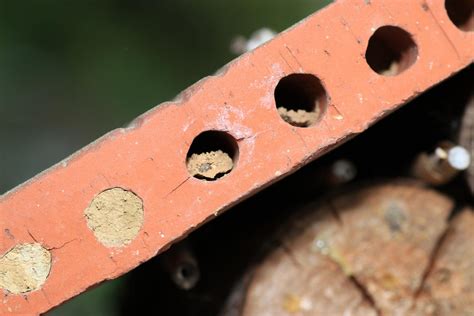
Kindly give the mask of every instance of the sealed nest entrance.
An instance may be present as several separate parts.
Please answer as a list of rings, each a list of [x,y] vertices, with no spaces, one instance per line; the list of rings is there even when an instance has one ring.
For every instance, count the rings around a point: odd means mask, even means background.
[[[93,232],[98,241],[107,247],[123,247],[129,244],[138,236],[144,221],[144,208],[142,199],[131,191],[120,188],[111,188],[100,193],[93,199],[91,203],[85,211],[85,216],[88,226]]]
[[[194,140],[188,152],[186,162],[188,171],[193,177],[204,180],[211,181],[218,179],[231,172],[236,164],[238,155],[238,147],[234,138],[225,132],[217,131],[206,131],[197,136]]]
[[[51,253],[38,243],[26,243],[22,244],[18,244],[2,256],[0,256],[0,289],[7,291],[5,294],[9,292],[13,294],[20,294],[38,290],[42,288],[49,275],[51,267]]]

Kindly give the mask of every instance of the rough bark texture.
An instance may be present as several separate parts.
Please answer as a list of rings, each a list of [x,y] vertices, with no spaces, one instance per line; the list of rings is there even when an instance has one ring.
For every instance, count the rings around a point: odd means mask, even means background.
[[[474,94],[470,99],[466,107],[461,126],[459,140],[460,144],[464,147],[470,152],[471,156],[471,161],[474,160]],[[466,172],[466,177],[472,193],[474,194],[474,163],[471,162],[470,166]]]
[[[416,307],[414,315],[434,315],[438,316],[459,315],[474,315],[474,214],[472,208],[467,208],[454,218],[436,254],[419,297],[418,303]]]
[[[352,192],[346,192],[309,206],[305,215],[295,219],[283,229],[279,238],[281,242],[255,269],[248,287],[242,314],[246,316],[255,315],[473,315],[474,293],[474,253],[473,246],[474,218],[471,210],[466,210],[454,220],[449,229],[447,219],[453,208],[452,200],[441,194],[411,182],[402,182],[370,185]]]

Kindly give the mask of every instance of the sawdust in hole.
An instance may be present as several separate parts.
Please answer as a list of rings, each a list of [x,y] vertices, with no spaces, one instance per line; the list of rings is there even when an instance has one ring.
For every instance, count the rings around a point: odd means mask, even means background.
[[[90,205],[85,211],[85,215],[88,227],[92,230],[96,238],[106,247],[122,247],[132,242],[138,234],[143,224],[144,218],[143,202],[139,197],[132,192],[119,188],[113,188],[102,192],[94,198]]]
[[[221,150],[217,150],[198,154],[192,154],[187,160],[187,167],[190,174],[195,177],[206,180],[214,180],[230,172],[233,168],[233,161],[231,157],[226,153]]]
[[[4,289],[11,293],[16,294],[26,293],[40,289],[46,280],[50,272],[51,266],[51,256],[50,252],[37,243],[30,244],[26,243],[17,245],[6,253],[0,259],[0,288]]]
[[[292,109],[288,110],[287,108],[283,107],[278,107],[278,112],[282,119],[290,124],[294,126],[301,127],[307,127],[313,125],[317,120],[319,116],[319,111],[318,107],[313,111],[308,111],[301,109],[296,110],[296,111]]]

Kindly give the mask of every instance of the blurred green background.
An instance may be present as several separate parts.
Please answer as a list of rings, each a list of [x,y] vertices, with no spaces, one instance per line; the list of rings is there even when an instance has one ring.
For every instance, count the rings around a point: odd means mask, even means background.
[[[52,0],[9,1],[1,0],[0,8],[0,195],[64,158],[108,131],[124,125],[138,115],[158,104],[172,98],[185,88],[202,77],[211,74],[235,57],[229,50],[230,42],[238,35],[249,36],[252,32],[263,27],[268,27],[278,32],[282,31],[330,2],[326,0],[256,0],[227,1],[209,0],[194,1],[178,0],[126,0],[64,1]],[[123,280],[119,279],[104,284],[72,300],[48,315],[118,315],[115,302],[119,299]]]

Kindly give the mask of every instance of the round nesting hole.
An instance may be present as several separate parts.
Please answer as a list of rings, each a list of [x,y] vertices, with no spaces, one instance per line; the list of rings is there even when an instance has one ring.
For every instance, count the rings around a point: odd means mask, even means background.
[[[0,289],[3,289],[13,294],[22,294],[41,289],[48,277],[51,269],[52,257],[50,252],[41,245],[37,243],[26,243],[24,244],[18,244],[2,256],[0,256]]]
[[[384,26],[377,29],[370,39],[368,45],[365,56],[367,62],[372,69],[380,75],[389,76],[394,76],[400,74],[414,64],[418,56],[418,49],[416,44],[409,33],[399,27],[393,26]]]
[[[117,188],[111,188],[99,193],[92,201],[85,211],[85,216],[88,226],[92,231],[100,243],[107,247],[123,247],[129,244],[138,236],[144,221],[144,208],[142,199],[131,191],[116,187]]]
[[[230,134],[220,131],[205,131],[197,136],[193,141],[187,155],[186,161],[188,172],[194,177],[198,179],[210,181],[216,180],[231,172],[237,162],[238,154],[238,146],[236,141]]]
[[[450,19],[457,27],[463,31],[474,31],[474,0],[445,0],[445,7],[448,15]]]
[[[328,103],[328,97],[326,91],[321,82],[317,77],[311,74],[291,74],[281,79],[275,89],[274,93],[277,110],[283,120],[292,125],[298,127],[308,127],[317,123],[323,115]]]
[[[188,290],[192,289],[198,282],[200,277],[200,272],[195,263],[193,262],[186,262],[181,264],[177,269],[174,276],[175,283],[183,289]]]

